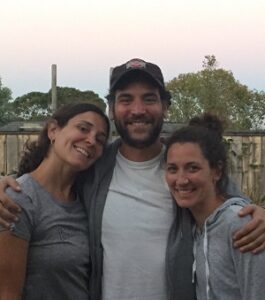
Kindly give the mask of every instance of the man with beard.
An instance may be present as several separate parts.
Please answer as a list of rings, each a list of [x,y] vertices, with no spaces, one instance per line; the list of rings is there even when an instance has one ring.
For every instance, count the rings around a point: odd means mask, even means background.
[[[99,186],[91,197],[90,218],[90,235],[92,266],[95,262],[90,282],[92,299],[96,299],[101,290],[101,278],[102,280],[102,300],[127,300],[132,299],[151,300],[167,300],[167,295],[165,262],[166,257],[168,234],[174,218],[173,202],[164,179],[162,146],[159,136],[170,101],[170,94],[165,90],[163,76],[158,66],[138,59],[134,59],[113,69],[110,79],[110,89],[107,97],[111,116],[114,120],[116,128],[121,138],[113,143],[96,169],[96,176],[100,182]],[[194,299],[194,291],[191,280],[192,249],[191,232],[187,221],[187,243],[183,252],[179,253],[182,257],[182,262],[177,262],[178,270],[169,270],[174,277],[169,276],[173,290],[177,278],[178,295],[179,299]],[[85,194],[92,193],[91,186],[85,186]],[[174,262],[168,261],[168,268],[174,268]],[[179,280],[178,273],[181,269],[181,274]],[[175,255],[167,257],[172,260]],[[184,260],[188,267],[183,266]]]
[[[87,210],[89,214],[89,241],[91,260],[91,273],[89,285],[90,296],[92,300],[178,300],[195,300],[195,290],[192,281],[192,225],[190,216],[185,209],[176,208],[164,178],[163,161],[163,146],[160,141],[159,136],[170,102],[170,94],[166,91],[162,72],[157,65],[138,59],[133,59],[124,64],[113,68],[110,79],[110,88],[108,98],[110,113],[114,120],[117,130],[121,137],[109,146],[95,168],[93,174],[90,172],[83,176],[83,193]],[[244,230],[251,234],[237,242],[242,245],[248,250],[260,250],[264,249],[264,214],[262,208],[252,208],[260,217],[254,217],[253,221],[263,219],[257,227],[257,221]],[[240,193],[235,187],[230,185],[229,193],[236,196]],[[0,217],[8,212],[0,204]],[[0,192],[0,197],[2,204],[5,196]]]

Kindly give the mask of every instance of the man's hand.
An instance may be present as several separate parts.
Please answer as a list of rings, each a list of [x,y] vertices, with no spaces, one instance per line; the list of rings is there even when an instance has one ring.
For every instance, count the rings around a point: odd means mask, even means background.
[[[9,197],[7,195],[4,190],[8,187],[10,187],[15,191],[20,192],[21,190],[20,186],[14,178],[10,176],[6,176],[0,180],[0,224],[5,227],[5,228],[10,229],[12,223],[18,220],[18,214],[21,210],[19,206]]]
[[[265,250],[265,209],[259,206],[253,204],[243,207],[239,212],[239,216],[245,216],[249,214],[252,215],[252,220],[248,222],[248,223],[235,233],[233,237],[234,241],[234,246],[242,252],[246,252],[251,251],[255,254]]]

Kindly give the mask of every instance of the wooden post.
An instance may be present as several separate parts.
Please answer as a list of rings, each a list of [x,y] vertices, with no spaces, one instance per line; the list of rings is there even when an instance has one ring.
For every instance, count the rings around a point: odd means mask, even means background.
[[[54,63],[52,66],[52,84],[51,82],[52,86],[51,91],[52,100],[51,107],[53,113],[57,108],[57,89],[56,91],[57,83],[57,67]]]

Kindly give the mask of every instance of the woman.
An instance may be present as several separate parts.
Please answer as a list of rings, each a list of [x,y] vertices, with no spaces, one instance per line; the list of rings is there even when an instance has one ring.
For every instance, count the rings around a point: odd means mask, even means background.
[[[90,167],[102,154],[108,138],[110,125],[107,117],[97,106],[87,103],[80,103],[66,106],[58,110],[47,123],[40,135],[38,141],[29,145],[19,166],[19,181],[22,188],[22,193],[16,193],[9,189],[9,194],[22,207],[22,212],[19,222],[14,225],[11,232],[1,228],[0,237],[0,300],[24,299],[28,300],[47,299],[72,299],[85,300],[89,298],[88,288],[89,260],[88,237],[88,221],[83,205],[76,191],[77,177],[78,173]]]
[[[264,299],[265,291],[264,279],[265,273],[265,253],[254,255],[250,253],[243,254],[233,247],[232,233],[242,226],[249,218],[240,218],[237,214],[241,207],[247,204],[243,198],[231,197],[225,193],[227,181],[227,159],[225,145],[222,137],[223,129],[221,121],[213,115],[205,114],[201,118],[197,117],[191,120],[188,126],[177,130],[168,141],[165,154],[166,164],[166,180],[173,196],[179,206],[190,210],[195,222],[194,229],[194,252],[193,279],[196,283],[197,300],[220,299],[232,300],[241,299]]]

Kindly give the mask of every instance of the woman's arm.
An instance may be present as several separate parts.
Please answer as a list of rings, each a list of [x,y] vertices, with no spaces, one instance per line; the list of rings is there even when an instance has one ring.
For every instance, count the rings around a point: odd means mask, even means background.
[[[265,252],[262,252],[255,255],[249,252],[243,253],[239,251],[231,246],[232,255],[235,268],[235,272],[237,280],[241,293],[242,300],[255,299],[263,299],[265,294],[265,286],[264,282],[265,272]],[[235,228],[242,225],[242,223],[248,224],[247,218],[242,218],[234,223]]]
[[[26,268],[27,262],[28,242],[25,240],[15,236],[11,232],[7,231],[2,231],[0,234],[0,279],[0,300],[18,300],[22,299],[22,294],[25,278]]]

